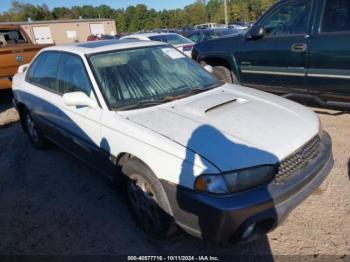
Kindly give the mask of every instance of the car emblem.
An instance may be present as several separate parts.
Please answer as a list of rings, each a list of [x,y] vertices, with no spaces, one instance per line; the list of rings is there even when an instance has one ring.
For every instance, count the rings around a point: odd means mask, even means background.
[[[24,56],[20,55],[18,55],[17,54],[16,59],[18,63],[23,63],[24,61]]]

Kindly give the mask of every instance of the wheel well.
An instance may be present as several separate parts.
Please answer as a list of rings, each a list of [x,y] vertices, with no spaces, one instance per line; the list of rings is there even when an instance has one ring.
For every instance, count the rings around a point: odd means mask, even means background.
[[[121,167],[130,159],[134,157],[133,155],[125,152],[121,153],[120,153],[116,159],[116,162],[117,166]]]
[[[225,59],[219,58],[206,58],[207,59],[203,59],[201,62],[201,63],[205,62],[203,63],[213,66],[223,66],[227,68],[231,71],[232,71],[232,69],[230,65]]]

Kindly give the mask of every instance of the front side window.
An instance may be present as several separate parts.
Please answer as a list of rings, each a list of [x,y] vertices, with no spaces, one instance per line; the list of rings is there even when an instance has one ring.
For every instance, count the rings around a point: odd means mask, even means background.
[[[150,40],[155,41],[165,42],[170,44],[172,45],[187,44],[191,44],[191,41],[190,41],[184,37],[181,36],[176,34],[171,34],[167,35],[159,35],[150,37],[149,36]]]
[[[57,79],[59,84],[60,92],[63,94],[71,92],[75,92],[79,91],[83,92],[89,96],[91,96],[92,90],[91,84],[87,73],[84,65],[80,57],[76,55],[66,53],[62,55],[60,67]]]
[[[208,90],[218,85],[218,81],[193,61],[174,48],[167,46],[157,46],[155,47],[140,48],[131,50],[115,51],[107,53],[93,55],[89,58],[101,89],[109,105],[113,109],[121,109],[135,106],[146,101],[161,101],[165,102],[177,97],[181,97]]]
[[[308,30],[308,26],[311,8],[311,1],[305,0],[300,0],[296,1],[290,1],[280,6],[260,25],[264,28],[266,37],[273,36],[284,36],[300,34],[306,34]]]
[[[350,31],[350,1],[348,0],[328,0],[325,7],[322,25],[322,32],[332,33],[333,32],[339,32]]]
[[[57,77],[58,67],[60,60],[60,54],[56,52],[42,52],[37,58],[30,67],[28,71],[27,76],[28,81],[43,88],[47,89],[56,93],[59,93],[57,82]]]

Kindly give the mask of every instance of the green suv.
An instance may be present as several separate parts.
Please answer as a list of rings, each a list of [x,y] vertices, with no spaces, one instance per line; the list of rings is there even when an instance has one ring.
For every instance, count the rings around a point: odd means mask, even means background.
[[[201,63],[213,66],[213,73],[219,78],[227,82],[239,83],[243,85],[279,94],[294,99],[312,100],[321,106],[350,109],[350,0],[283,0],[278,2],[265,13],[245,35],[226,37],[205,42],[195,45],[192,54],[193,58]]]

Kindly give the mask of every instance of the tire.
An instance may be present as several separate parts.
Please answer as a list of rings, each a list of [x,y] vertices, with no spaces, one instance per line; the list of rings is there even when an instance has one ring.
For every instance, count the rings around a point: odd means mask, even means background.
[[[213,72],[212,74],[219,80],[221,80],[227,83],[231,83],[235,84],[238,82],[236,77],[232,74],[230,70],[224,66],[214,66],[213,68]]]
[[[136,158],[132,158],[125,163],[122,168],[122,172],[127,176],[126,182],[127,184],[126,188],[128,201],[137,221],[138,221],[144,230],[155,237],[159,238],[163,238],[170,235],[176,231],[176,227],[171,214],[171,209],[167,197],[161,184],[154,174],[143,162]]]
[[[28,136],[30,141],[34,146],[35,148],[40,149],[44,149],[48,148],[49,143],[45,137],[43,136],[41,132],[36,125],[29,111],[25,108],[24,108],[22,112],[21,117],[23,118],[22,122],[24,126],[24,128]]]

